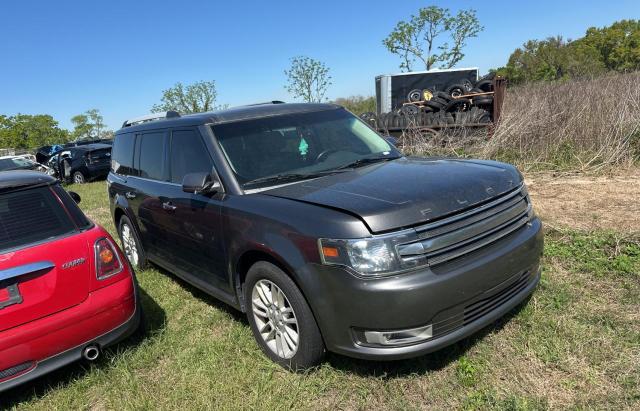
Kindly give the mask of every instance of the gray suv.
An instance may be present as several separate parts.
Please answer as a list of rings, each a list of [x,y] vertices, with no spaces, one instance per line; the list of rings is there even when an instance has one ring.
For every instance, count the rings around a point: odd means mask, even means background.
[[[388,360],[423,355],[467,337],[510,311],[532,293],[540,278],[539,264],[543,243],[540,220],[535,216],[521,174],[511,165],[490,161],[404,157],[392,144],[347,110],[331,104],[282,104],[277,102],[184,116],[174,112],[127,121],[116,134],[108,183],[111,212],[129,262],[139,270],[151,261],[246,314],[258,344],[272,360],[295,371],[318,364],[326,350],[353,357]]]

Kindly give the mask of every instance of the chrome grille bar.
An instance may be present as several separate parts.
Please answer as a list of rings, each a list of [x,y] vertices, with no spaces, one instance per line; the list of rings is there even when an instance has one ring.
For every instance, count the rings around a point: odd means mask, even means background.
[[[422,226],[417,229],[419,241],[397,245],[398,255],[406,262],[426,259],[426,263],[431,266],[456,258],[485,246],[513,232],[528,222],[531,208],[521,186],[515,190],[500,198],[482,206],[438,222]]]

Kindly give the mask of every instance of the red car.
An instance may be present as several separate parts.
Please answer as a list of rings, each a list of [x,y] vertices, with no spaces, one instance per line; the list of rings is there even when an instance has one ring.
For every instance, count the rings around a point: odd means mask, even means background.
[[[79,359],[95,360],[104,348],[132,334],[139,326],[141,313],[134,274],[123,254],[111,237],[103,228],[87,219],[76,204],[80,200],[78,194],[65,192],[55,179],[42,173],[27,171],[0,172],[0,392],[37,377]]]

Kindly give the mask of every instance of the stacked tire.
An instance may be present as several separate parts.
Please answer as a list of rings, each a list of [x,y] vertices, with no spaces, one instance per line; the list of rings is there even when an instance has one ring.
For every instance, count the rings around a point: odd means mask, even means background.
[[[407,97],[409,103],[419,103],[422,105],[414,104],[406,104],[394,112],[384,113],[380,115],[370,112],[362,114],[361,118],[376,129],[392,130],[403,129],[413,126],[426,127],[439,127],[448,125],[485,124],[491,122],[491,111],[493,103],[493,95],[485,94],[464,98],[468,94],[488,93],[493,91],[493,81],[496,73],[490,73],[482,77],[474,84],[469,81],[449,86],[446,91],[436,91],[415,89],[410,91]],[[431,98],[427,99],[428,94]]]

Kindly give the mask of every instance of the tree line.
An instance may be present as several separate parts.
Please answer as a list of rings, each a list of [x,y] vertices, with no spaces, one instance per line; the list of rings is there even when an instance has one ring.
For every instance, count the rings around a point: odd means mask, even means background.
[[[511,85],[537,81],[553,81],[577,78],[593,77],[608,72],[628,72],[640,70],[640,20],[622,20],[602,28],[590,27],[583,37],[575,40],[565,40],[560,36],[550,37],[544,40],[529,40],[511,54],[506,65],[497,69],[497,73],[506,77]]]
[[[47,145],[60,144],[78,140],[111,138],[114,132],[107,129],[104,123],[103,118],[98,109],[92,109],[70,118],[74,127],[71,131],[60,127],[58,122],[51,115],[45,114],[30,115],[26,114],[17,114],[12,116],[0,115],[0,148],[12,148],[22,150],[31,149]]]
[[[640,70],[640,20],[623,20],[602,28],[589,27],[584,37],[574,40],[565,40],[560,35],[542,40],[529,40],[511,54],[506,65],[494,70],[507,78],[510,85],[536,81],[553,81],[573,78],[590,77],[610,71],[622,72]],[[389,52],[399,57],[401,71],[411,71],[415,69],[452,68],[463,59],[468,40],[477,36],[483,29],[473,9],[461,10],[454,14],[447,8],[431,6],[420,8],[417,13],[398,23],[382,43]],[[75,127],[71,131],[60,128],[58,122],[49,115],[30,115],[0,116],[0,146],[24,149],[81,139],[109,138],[114,133],[106,128],[99,110],[91,109],[70,119]],[[283,71],[286,79],[284,87],[293,98],[312,103],[327,101],[327,92],[332,83],[330,68],[322,61],[306,56],[296,56],[290,59],[289,67]],[[161,92],[160,102],[151,107],[151,112],[177,111],[184,114],[209,111],[226,108],[226,104],[218,104],[216,82],[211,80],[184,85],[180,82]],[[352,96],[333,100],[357,114],[375,110],[375,98],[371,96]]]

